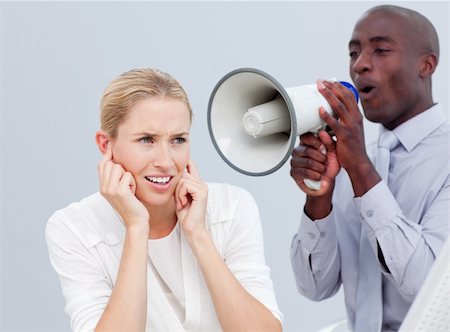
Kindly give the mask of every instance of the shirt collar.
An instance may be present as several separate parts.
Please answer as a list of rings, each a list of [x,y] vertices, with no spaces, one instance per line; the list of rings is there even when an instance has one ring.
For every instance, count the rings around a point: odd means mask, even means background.
[[[393,130],[393,132],[400,142],[409,153],[416,145],[432,132],[445,123],[446,121],[442,108],[439,104],[435,104],[430,108],[405,122]],[[383,126],[380,127],[380,135],[388,130]]]

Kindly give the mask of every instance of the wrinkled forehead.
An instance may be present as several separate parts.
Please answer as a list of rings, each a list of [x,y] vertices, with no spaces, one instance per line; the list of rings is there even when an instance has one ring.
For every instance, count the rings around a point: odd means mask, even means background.
[[[188,132],[190,131],[191,122],[189,110],[184,102],[177,99],[165,97],[152,97],[139,100],[133,106],[129,108],[126,119],[118,126],[118,134],[125,134],[146,132],[156,134],[163,134],[170,135],[175,133]]]

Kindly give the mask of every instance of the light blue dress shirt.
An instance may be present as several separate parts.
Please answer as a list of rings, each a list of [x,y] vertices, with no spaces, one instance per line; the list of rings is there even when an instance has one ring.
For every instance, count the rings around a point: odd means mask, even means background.
[[[450,179],[450,128],[439,105],[435,105],[426,111],[409,120],[393,130],[400,143],[391,153],[388,185],[384,180],[380,182],[360,198],[355,198],[349,177],[343,169],[337,177],[333,200],[333,210],[326,218],[313,222],[303,213],[298,232],[294,235],[291,247],[291,261],[299,292],[309,298],[315,300],[322,300],[335,294],[342,284],[344,288],[345,302],[350,329],[353,327],[358,276],[358,255],[361,225],[367,230],[369,239],[374,249],[377,240],[381,248],[390,273],[386,272],[381,266],[383,283],[383,331],[397,331],[411,304],[422,285],[437,255],[440,251],[449,233]],[[372,157],[376,151],[376,142],[367,149]]]

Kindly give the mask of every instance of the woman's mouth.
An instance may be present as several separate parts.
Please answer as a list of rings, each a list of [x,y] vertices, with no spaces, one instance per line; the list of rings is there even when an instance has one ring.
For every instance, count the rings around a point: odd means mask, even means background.
[[[145,176],[146,180],[152,182],[152,183],[161,184],[163,185],[167,183],[171,180],[171,177],[169,176],[163,177],[159,177]]]
[[[145,179],[148,181],[152,188],[158,191],[164,191],[169,188],[171,180],[172,180],[173,176],[145,176]]]

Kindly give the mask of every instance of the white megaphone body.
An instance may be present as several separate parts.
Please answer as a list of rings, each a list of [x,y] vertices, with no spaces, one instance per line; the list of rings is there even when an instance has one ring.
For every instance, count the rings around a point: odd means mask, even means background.
[[[334,115],[330,105],[318,90],[315,84],[306,85],[285,89],[270,75],[258,69],[250,68],[241,68],[233,71],[224,76],[216,85],[210,97],[208,108],[208,128],[214,146],[224,161],[234,169],[246,175],[259,176],[269,174],[279,169],[289,158],[294,148],[297,136],[308,132],[317,133],[326,127],[326,123],[319,117],[319,110],[321,106],[329,113]],[[310,189],[320,189],[320,181],[314,181],[306,179],[305,183]],[[340,82],[354,93],[356,100],[358,100],[357,90],[350,84],[346,82]]]

